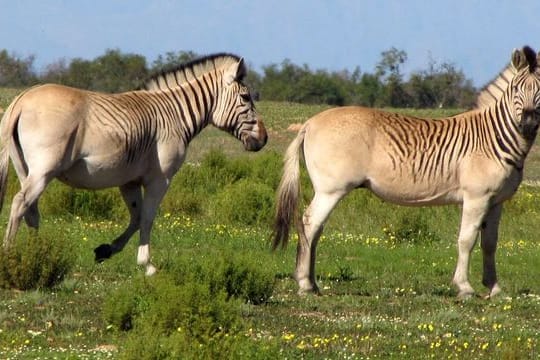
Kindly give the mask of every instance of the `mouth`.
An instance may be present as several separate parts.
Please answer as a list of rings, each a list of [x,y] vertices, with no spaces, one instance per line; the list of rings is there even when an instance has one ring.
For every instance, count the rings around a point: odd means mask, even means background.
[[[251,131],[249,135],[245,136],[243,140],[245,150],[254,152],[258,151],[264,147],[267,143],[268,137],[266,130],[262,121],[258,121],[255,130]]]

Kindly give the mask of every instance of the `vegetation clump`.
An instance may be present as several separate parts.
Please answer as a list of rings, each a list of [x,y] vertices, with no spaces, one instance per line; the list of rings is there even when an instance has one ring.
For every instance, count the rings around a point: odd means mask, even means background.
[[[21,290],[25,290],[43,288],[51,288],[60,283],[71,270],[74,262],[74,252],[69,240],[61,231],[46,231],[49,229],[45,229],[39,233],[32,231],[21,231],[6,250],[6,247],[0,251],[0,287],[5,288],[13,288]]]
[[[241,303],[264,304],[273,293],[274,281],[273,275],[266,270],[258,268],[248,261],[231,257],[225,259],[206,263],[183,258],[174,261],[168,265],[167,269],[153,278],[139,278],[127,283],[111,294],[105,304],[103,312],[106,322],[119,330],[130,331],[126,345],[120,356],[126,358],[174,358],[180,356],[187,358],[213,358],[249,352],[257,345],[245,336],[246,326],[241,311]]]

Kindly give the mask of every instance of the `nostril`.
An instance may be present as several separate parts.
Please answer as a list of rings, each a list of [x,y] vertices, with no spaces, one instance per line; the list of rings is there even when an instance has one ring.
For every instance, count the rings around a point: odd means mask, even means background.
[[[523,115],[526,116],[533,116],[535,114],[536,110],[533,108],[524,108],[523,111]]]

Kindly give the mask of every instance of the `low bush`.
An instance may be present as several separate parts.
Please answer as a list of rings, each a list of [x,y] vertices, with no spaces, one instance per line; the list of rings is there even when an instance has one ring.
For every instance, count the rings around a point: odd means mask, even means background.
[[[267,185],[252,181],[251,179],[243,179],[225,187],[217,196],[213,211],[214,215],[213,217],[227,223],[239,225],[246,225],[269,224],[271,219],[274,200],[274,191]]]
[[[63,216],[68,215],[79,216],[90,219],[118,219],[127,216],[128,212],[121,197],[120,193],[117,189],[98,190],[100,191],[90,190],[75,189],[57,182],[53,182],[47,189],[40,204],[40,209],[45,215],[54,216]]]
[[[180,258],[170,262],[167,266],[167,270],[171,275],[176,283],[180,284],[188,282],[207,283],[212,291],[217,293],[223,291],[227,294],[227,298],[238,298],[248,303],[259,305],[267,302],[272,295],[275,284],[275,277],[272,271],[263,267],[250,257],[230,253],[226,253],[217,258],[213,257],[208,261],[203,257],[194,259],[187,257]]]
[[[273,276],[263,270],[257,269],[254,264],[243,259],[238,260],[229,258],[205,264],[201,261],[192,261],[186,257],[169,263],[161,273],[151,278],[137,278],[109,295],[103,309],[103,314],[107,323],[121,330],[131,330],[124,348],[120,352],[120,358],[132,359],[199,358],[229,358],[257,353],[257,344],[245,334],[247,328],[241,313],[241,301],[257,304],[265,303],[272,294],[274,283]]]
[[[9,248],[0,252],[0,286],[4,288],[13,288],[24,290],[43,288],[51,288],[61,282],[70,271],[74,262],[74,250],[66,235],[59,231],[49,231],[42,229],[39,233],[22,229]]]

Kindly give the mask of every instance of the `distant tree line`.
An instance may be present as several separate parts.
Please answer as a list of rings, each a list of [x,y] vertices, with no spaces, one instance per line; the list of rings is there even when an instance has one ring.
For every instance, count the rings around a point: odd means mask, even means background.
[[[430,61],[427,69],[411,73],[407,80],[402,73],[402,66],[407,60],[407,52],[394,48],[381,52],[381,57],[373,72],[361,72],[358,66],[353,71],[345,70],[339,71],[313,70],[307,65],[297,65],[286,59],[280,64],[272,64],[262,67],[262,74],[250,69],[246,80],[259,100],[287,101],[305,103],[319,103],[333,105],[362,105],[374,107],[407,107],[422,108],[447,107],[468,108],[474,103],[476,92],[471,80],[466,78],[463,72],[451,63]],[[118,92],[136,89],[152,74],[175,67],[184,62],[197,58],[198,54],[190,51],[170,52],[160,56],[149,64],[143,55],[124,53],[117,49],[109,49],[102,55],[92,60],[77,58],[71,60],[61,59],[46,66],[39,74],[34,68],[35,56],[20,57],[5,50],[0,50],[0,87],[24,87],[40,83],[51,82],[98,91]]]

